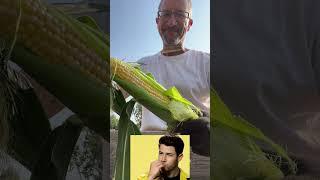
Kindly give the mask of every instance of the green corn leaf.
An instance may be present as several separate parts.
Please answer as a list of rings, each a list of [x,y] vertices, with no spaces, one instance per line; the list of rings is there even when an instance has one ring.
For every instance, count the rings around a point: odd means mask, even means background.
[[[179,101],[187,105],[193,106],[193,104],[189,101],[187,99],[183,98],[179,92],[176,88],[177,87],[172,87],[170,88],[164,92],[164,94],[173,99],[177,101]]]
[[[230,136],[230,138],[233,138],[233,141],[239,141],[232,143],[227,143],[220,146],[215,144],[212,149],[213,152],[218,152],[219,150],[223,151],[227,151],[229,149],[235,151],[233,153],[237,154],[237,149],[244,147],[242,146],[247,144],[240,139],[236,140],[236,139],[242,136],[247,139],[251,139],[250,144],[254,145],[255,140],[260,140],[269,144],[277,153],[288,161],[291,169],[291,173],[295,175],[296,169],[296,165],[290,158],[282,147],[276,144],[271,140],[267,137],[258,129],[245,120],[238,116],[234,116],[227,107],[222,101],[219,97],[217,93],[214,89],[211,89],[211,100],[213,109],[211,112],[211,124],[213,131],[212,138],[217,140],[213,140],[214,144],[225,140],[219,138],[227,136]],[[215,167],[224,168],[224,165],[217,162]],[[244,170],[248,167],[244,166],[239,166],[239,162],[238,164],[239,168],[244,169]],[[249,154],[253,152],[248,148],[246,154]],[[263,169],[262,163],[261,167],[257,166],[256,165],[256,169]],[[234,159],[230,158],[231,163],[231,165],[233,160]],[[232,132],[234,135],[234,137],[231,136]],[[238,155],[242,158],[243,156]],[[223,128],[223,130],[219,129]],[[240,146],[238,148],[235,147]],[[263,153],[259,153],[260,155]],[[221,170],[217,171],[220,172]],[[231,146],[236,146],[232,147]]]
[[[88,16],[79,16],[81,17],[77,17],[77,20],[83,23],[96,30],[100,32],[103,32],[99,26],[92,17]]]
[[[113,177],[114,180],[126,180],[130,179],[130,135],[137,135],[141,134],[139,130],[136,126],[130,119],[131,115],[135,102],[133,101],[129,101],[124,107],[120,116],[119,123],[118,140],[116,154],[116,158],[115,171]]]
[[[124,106],[125,106],[126,102],[126,101],[120,89],[119,91],[118,89],[112,88],[112,100],[113,98],[112,103],[112,108],[116,113],[120,115]]]
[[[257,146],[254,141],[244,134],[234,130],[233,129],[218,122],[217,122],[216,126],[212,128],[213,131],[211,139],[212,139],[211,143],[213,152],[211,158],[211,163],[213,167],[213,174],[210,175],[215,179],[223,180],[240,179],[248,179],[271,180],[281,180],[284,176],[280,169],[271,161],[265,157],[265,154]]]
[[[106,43],[107,47],[110,47],[110,40],[108,35],[104,35],[104,33],[100,28],[92,17],[88,16],[81,16],[76,19],[82,23],[83,23],[83,27],[85,28],[101,40],[101,41]]]

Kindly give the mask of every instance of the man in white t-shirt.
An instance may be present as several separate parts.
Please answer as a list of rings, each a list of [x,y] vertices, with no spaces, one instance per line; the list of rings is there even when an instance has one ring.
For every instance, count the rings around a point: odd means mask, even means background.
[[[158,30],[163,42],[163,49],[158,53],[154,55],[142,58],[138,61],[143,71],[152,73],[156,80],[166,88],[169,88],[175,86],[183,96],[189,100],[195,105],[208,114],[210,103],[210,57],[208,53],[198,51],[185,48],[184,46],[184,42],[186,35],[193,23],[192,17],[191,0],[161,0],[158,11],[158,15],[156,21]],[[142,114],[141,131],[157,131],[166,130],[167,126],[165,122],[143,107]],[[183,133],[197,134],[191,136],[191,146],[196,136],[201,136],[205,141],[209,141],[209,124],[205,124],[209,122],[209,118],[203,118],[198,123],[188,126],[188,122],[181,127]],[[202,149],[199,149],[199,154],[208,155],[208,150],[204,153]],[[197,152],[197,148],[195,147],[192,149]],[[200,143],[202,146],[207,143]],[[197,132],[193,131],[197,128]]]

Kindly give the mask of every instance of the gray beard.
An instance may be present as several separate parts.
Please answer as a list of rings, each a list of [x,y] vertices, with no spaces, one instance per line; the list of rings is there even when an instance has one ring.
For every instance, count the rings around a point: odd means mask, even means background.
[[[167,45],[178,45],[181,41],[181,39],[177,38],[175,38],[173,42],[168,42],[168,41],[164,35],[162,38],[165,42]]]

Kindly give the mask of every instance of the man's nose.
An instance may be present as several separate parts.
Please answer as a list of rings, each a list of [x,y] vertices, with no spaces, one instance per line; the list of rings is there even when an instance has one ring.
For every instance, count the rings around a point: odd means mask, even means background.
[[[177,20],[175,16],[173,15],[175,14],[171,14],[170,18],[168,19],[167,24],[169,26],[173,26],[177,25]]]
[[[162,158],[161,159],[160,158],[161,162],[166,162],[166,156],[164,155],[160,157]]]

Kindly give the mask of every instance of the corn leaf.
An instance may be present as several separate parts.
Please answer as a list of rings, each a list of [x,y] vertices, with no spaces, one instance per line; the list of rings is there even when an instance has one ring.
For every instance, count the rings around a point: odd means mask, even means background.
[[[212,150],[211,163],[213,167],[213,174],[210,175],[215,179],[223,180],[240,179],[279,180],[283,178],[284,176],[280,169],[273,162],[266,158],[264,153],[260,149],[251,138],[225,125],[218,122],[212,129],[213,133],[211,139]]]
[[[130,179],[130,135],[137,135],[141,134],[139,130],[135,124],[130,120],[131,115],[135,102],[133,101],[129,101],[125,106],[122,111],[119,122],[118,141],[116,153],[116,157],[115,171],[113,177],[113,179],[118,180],[126,180]]]
[[[120,90],[113,88],[112,89],[112,102],[111,106],[114,111],[119,115],[121,114],[123,107],[125,107],[126,101]]]
[[[193,106],[193,104],[189,101],[181,96],[181,95],[176,87],[172,87],[170,88],[164,92],[164,94],[173,99],[177,101],[179,101],[187,105]]]
[[[79,16],[81,17],[77,17],[77,20],[83,23],[96,30],[100,32],[103,32],[99,26],[92,17],[88,16]]]
[[[273,178],[272,174],[278,175],[279,178],[281,175],[278,171],[274,162],[273,166],[265,157],[258,146],[255,143],[256,140],[260,140],[269,144],[277,153],[288,161],[291,169],[291,173],[295,175],[296,169],[296,165],[279,145],[275,144],[258,129],[245,120],[238,116],[234,116],[220,98],[215,90],[211,88],[211,100],[213,109],[211,112],[211,125],[214,132],[210,134],[213,140],[212,149],[214,156],[212,164],[215,164],[213,172],[216,175],[221,178],[224,176],[228,177],[232,176],[237,178],[242,177],[246,178],[249,177],[260,176],[266,179]],[[250,161],[250,156],[257,157],[256,160],[249,163],[243,163]],[[241,171],[230,171],[231,166],[235,169],[239,169]],[[230,164],[226,164],[228,160]],[[270,168],[270,172],[266,170]]]

